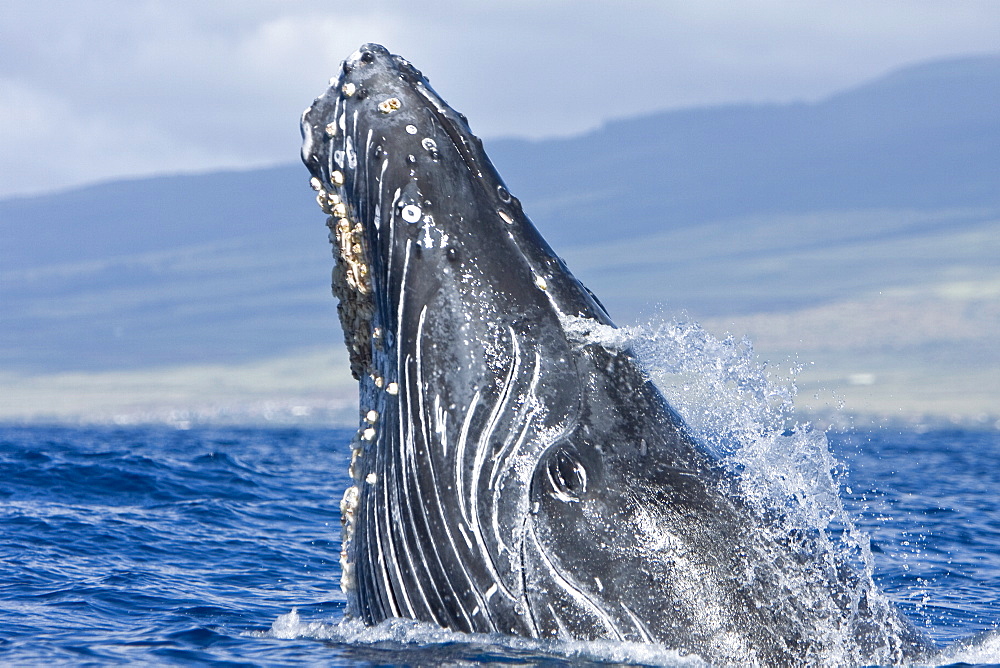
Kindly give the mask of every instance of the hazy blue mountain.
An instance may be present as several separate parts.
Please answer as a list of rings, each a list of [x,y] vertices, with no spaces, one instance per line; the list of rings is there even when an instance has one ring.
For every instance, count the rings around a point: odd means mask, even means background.
[[[761,214],[882,208],[1000,207],[1000,55],[917,65],[814,104],[744,105],[675,111],[616,121],[588,135],[561,140],[494,142],[492,156],[514,192],[531,205],[530,214],[545,227],[554,244],[576,243],[582,235],[599,237],[636,236],[716,219]]]
[[[661,299],[696,316],[801,308],[887,285],[900,286],[934,275],[974,272],[997,261],[989,246],[951,248],[947,235],[965,230],[976,239],[991,239],[1000,206],[1000,55],[933,63],[908,68],[816,103],[734,106],[676,111],[616,121],[583,136],[545,141],[495,140],[486,144],[501,173],[545,236],[618,317],[626,320]],[[152,365],[245,361],[314,345],[339,345],[340,335],[328,286],[331,261],[323,216],[314,203],[303,166],[293,164],[267,169],[118,181],[43,196],[0,201],[0,370],[36,372],[70,369],[138,368]],[[880,257],[869,258],[863,250],[878,246]]]
[[[289,228],[315,228],[316,210],[302,169],[294,164],[266,169],[157,177],[111,182],[48,195],[0,201],[0,229],[4,230],[0,246],[0,261],[4,270],[94,261],[242,239],[265,238],[273,240],[285,239]]]

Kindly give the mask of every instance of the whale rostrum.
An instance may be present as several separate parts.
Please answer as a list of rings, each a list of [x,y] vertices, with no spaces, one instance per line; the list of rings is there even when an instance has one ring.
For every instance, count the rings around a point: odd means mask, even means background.
[[[692,436],[629,350],[603,345],[587,332],[614,326],[606,310],[541,237],[490,162],[464,116],[450,108],[413,65],[376,44],[366,44],[344,61],[340,73],[302,117],[303,157],[329,225],[336,261],[332,279],[353,373],[358,380],[361,413],[350,466],[353,483],[342,500],[342,586],[349,596],[349,613],[372,625],[391,617],[413,618],[462,632],[498,632],[539,638],[620,640],[664,644],[719,663],[795,664],[841,661],[892,663],[922,651],[925,642],[864,575],[806,533],[787,533],[741,498],[739,478]]]

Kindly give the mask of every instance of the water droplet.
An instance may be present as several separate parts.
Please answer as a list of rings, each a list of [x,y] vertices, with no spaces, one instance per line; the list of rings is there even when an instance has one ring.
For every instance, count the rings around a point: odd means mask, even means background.
[[[405,129],[407,133],[412,135],[417,133],[417,127],[411,124],[412,125],[407,125]]]

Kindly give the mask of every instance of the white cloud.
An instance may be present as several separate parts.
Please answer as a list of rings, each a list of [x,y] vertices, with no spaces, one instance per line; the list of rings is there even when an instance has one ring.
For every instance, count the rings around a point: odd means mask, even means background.
[[[580,131],[607,119],[664,108],[732,102],[815,98],[875,76],[899,65],[948,55],[995,50],[1000,29],[1000,5],[990,0],[881,0],[842,0],[836,3],[801,0],[634,0],[630,2],[509,0],[492,3],[381,1],[354,3],[308,0],[292,3],[275,0],[149,0],[137,3],[8,0],[0,33],[0,112],[0,194],[37,191],[114,176],[291,161],[297,157],[297,114],[321,91],[340,60],[364,41],[381,41],[428,73],[439,92],[470,117],[474,128],[486,137],[511,134],[537,136]]]

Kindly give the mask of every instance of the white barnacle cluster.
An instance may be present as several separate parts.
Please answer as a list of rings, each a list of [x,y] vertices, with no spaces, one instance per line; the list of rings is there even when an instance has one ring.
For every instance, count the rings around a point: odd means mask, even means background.
[[[372,471],[363,476],[359,461],[364,453],[366,442],[370,442],[375,438],[379,412],[373,409],[365,412],[362,425],[357,431],[351,443],[352,451],[349,474],[354,483],[348,487],[341,502],[342,545],[340,560],[342,570],[341,589],[346,592],[355,589],[354,566],[350,556],[352,543],[355,533],[355,520],[360,498],[360,488],[363,482],[373,486],[377,481],[377,476]]]
[[[353,223],[345,216],[344,204],[339,204],[340,209],[335,211],[334,215],[336,222],[332,232],[336,237],[336,243],[339,249],[340,257],[346,267],[345,280],[350,288],[364,295],[370,293],[369,270],[364,258],[363,247],[363,226],[359,223]]]
[[[344,280],[351,289],[365,295],[371,291],[368,278],[369,270],[365,261],[363,227],[361,223],[354,223],[349,219],[347,207],[338,193],[326,192],[318,179],[312,178],[311,185],[318,190],[317,200],[322,210],[330,216],[327,224],[331,231],[330,239],[339,251],[338,258],[345,266]],[[343,173],[335,170],[331,175],[331,180],[337,187],[344,183]]]
[[[385,114],[388,114],[401,108],[401,102],[398,98],[392,97],[378,104],[379,111]]]
[[[359,492],[357,485],[352,485],[347,488],[341,503],[342,547],[340,556],[341,576],[341,588],[345,593],[353,590],[356,586],[354,570],[354,564],[349,557],[349,552],[354,535],[355,527],[355,515],[358,504]]]
[[[354,589],[356,585],[354,574],[354,565],[350,558],[351,547],[355,532],[355,518],[360,498],[358,461],[363,451],[358,433],[351,442],[352,454],[349,471],[351,478],[356,482],[346,489],[340,506],[341,514],[341,545],[340,562],[342,575],[341,580],[341,588],[345,593]]]
[[[370,271],[367,261],[366,245],[363,223],[352,220],[347,206],[338,190],[345,184],[345,176],[340,170],[330,172],[329,181],[334,190],[327,191],[320,179],[314,178],[309,182],[317,194],[317,201],[320,207],[328,216],[327,225],[330,230],[329,238],[334,247],[334,254],[337,260],[332,277],[332,290],[341,303],[339,311],[347,345],[351,356],[352,373],[357,378],[361,378],[370,364],[371,348],[368,338],[372,315]]]

